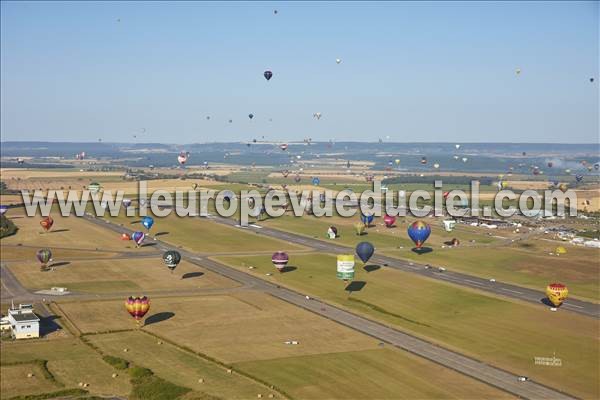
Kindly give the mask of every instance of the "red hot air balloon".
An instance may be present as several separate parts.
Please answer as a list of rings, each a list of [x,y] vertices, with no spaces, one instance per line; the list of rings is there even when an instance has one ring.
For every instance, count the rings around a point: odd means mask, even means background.
[[[44,218],[40,221],[40,224],[42,227],[46,232],[50,230],[52,227],[54,222],[53,219],[49,216]]]
[[[445,191],[444,193],[443,191],[443,198],[446,199],[447,199],[450,193],[449,191]]]
[[[393,227],[396,221],[396,217],[395,216],[387,215],[387,213],[384,217],[384,222],[386,226],[387,227],[389,228]]]
[[[126,241],[131,240],[131,238],[127,233],[123,233],[121,236],[121,240],[125,240]]]
[[[127,300],[125,304],[127,311],[136,321],[139,324],[140,319],[144,317],[144,316],[148,311],[150,307],[149,299],[145,296],[141,297],[136,297],[130,296]]]
[[[287,253],[281,251],[275,252],[272,257],[272,260],[273,264],[277,269],[277,270],[281,273],[288,263],[289,259]]]

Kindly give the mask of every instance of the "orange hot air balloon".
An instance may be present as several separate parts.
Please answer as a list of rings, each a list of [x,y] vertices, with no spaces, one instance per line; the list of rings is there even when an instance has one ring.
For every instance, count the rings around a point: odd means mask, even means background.
[[[547,286],[546,290],[546,294],[548,299],[554,306],[558,307],[567,299],[568,295],[568,288],[564,284],[558,283],[552,283]]]
[[[52,227],[54,222],[52,218],[49,216],[47,216],[40,221],[40,224],[42,227],[46,232],[50,230]]]
[[[126,241],[131,240],[131,238],[127,233],[123,233],[121,236],[121,240],[125,240]]]
[[[127,300],[125,304],[126,308],[128,312],[136,321],[139,324],[140,319],[144,317],[144,316],[148,311],[150,307],[149,299],[145,296],[141,297],[136,297],[130,296]]]

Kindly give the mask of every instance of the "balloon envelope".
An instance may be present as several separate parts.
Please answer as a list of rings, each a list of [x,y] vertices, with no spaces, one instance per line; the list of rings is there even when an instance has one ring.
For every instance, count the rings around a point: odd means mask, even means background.
[[[363,224],[368,226],[369,225],[372,223],[374,219],[374,215],[370,214],[362,214],[361,212],[361,221]]]
[[[361,235],[365,232],[366,226],[361,222],[357,222],[359,223],[354,224],[354,226],[356,234],[360,236]]]
[[[371,258],[374,253],[375,250],[372,244],[368,242],[362,242],[357,245],[355,250],[357,255],[358,255],[362,262],[365,263]]]
[[[142,243],[145,237],[145,235],[144,233],[140,231],[135,231],[131,236],[131,238],[136,244],[138,246]]]
[[[395,216],[387,215],[387,213],[384,217],[384,222],[387,228],[388,227],[393,227],[396,221],[396,217]]]
[[[40,221],[40,224],[45,231],[49,231],[52,227],[54,222],[52,218],[49,216],[47,216]]]
[[[152,227],[154,223],[154,219],[151,217],[147,216],[142,218],[142,225],[148,230],[150,230]]]
[[[558,283],[552,283],[547,286],[546,290],[546,294],[548,299],[553,305],[557,307],[561,305],[565,301],[568,296],[568,288],[564,284]]]
[[[181,261],[181,254],[178,252],[174,250],[169,250],[169,251],[164,252],[162,257],[165,264],[171,271],[173,271]]]
[[[36,257],[43,267],[50,261],[52,257],[52,252],[48,249],[47,248],[43,249],[37,250]]]
[[[141,297],[136,297],[130,296],[127,300],[125,304],[127,312],[137,321],[144,317],[144,316],[148,311],[150,307],[149,299],[145,296]]]
[[[268,82],[271,79],[273,75],[272,71],[268,70],[266,70],[263,75]]]
[[[408,235],[415,244],[417,248],[421,248],[424,243],[430,235],[431,231],[431,227],[426,223],[419,220],[414,222],[409,226],[407,231]]]
[[[289,258],[288,254],[279,250],[272,255],[272,262],[275,267],[276,268],[281,272],[284,267],[288,264]]]

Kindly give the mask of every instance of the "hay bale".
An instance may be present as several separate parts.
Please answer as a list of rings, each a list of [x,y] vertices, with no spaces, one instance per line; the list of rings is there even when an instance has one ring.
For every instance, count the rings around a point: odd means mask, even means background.
[[[123,351],[124,352],[128,352],[128,348],[124,348]]]
[[[164,343],[162,341],[158,341],[157,343],[158,345],[162,345]]]
[[[35,375],[32,373],[28,373],[27,376],[27,378],[31,378]]]
[[[90,385],[88,383],[84,383],[83,386],[85,388],[86,388]]]
[[[230,374],[232,373],[232,369],[227,369],[227,373]]]
[[[274,398],[274,395],[273,394],[269,394],[268,397],[270,398]]]
[[[118,376],[117,373],[113,373],[112,376],[112,378],[116,378]]]
[[[203,378],[199,378],[198,381],[200,383],[204,383],[204,379]]]
[[[257,397],[258,398],[262,398],[262,394],[258,394]]]
[[[84,383],[83,382],[79,382],[78,385],[78,386],[83,387]]]

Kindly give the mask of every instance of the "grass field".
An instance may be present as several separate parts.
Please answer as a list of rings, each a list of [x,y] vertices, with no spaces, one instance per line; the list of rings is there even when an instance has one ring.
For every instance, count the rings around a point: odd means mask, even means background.
[[[337,226],[340,236],[335,243],[352,247],[362,241],[370,241],[376,248],[378,253],[394,257],[442,266],[458,271],[542,290],[551,282],[563,282],[569,286],[571,296],[593,301],[600,301],[600,282],[597,278],[600,268],[598,264],[590,261],[600,259],[600,249],[571,246],[560,242],[543,240],[535,237],[524,241],[509,242],[519,236],[510,229],[492,230],[459,225],[451,232],[447,232],[442,229],[440,220],[427,218],[432,228],[432,233],[425,246],[433,249],[431,253],[418,254],[411,251],[413,244],[406,234],[407,225],[414,220],[409,218],[404,221],[398,220],[397,227],[389,229],[381,225],[381,218],[376,218],[374,222],[375,226],[367,229],[367,235],[357,236],[352,225],[359,218],[347,219],[338,217],[322,218],[307,216],[300,218],[285,216],[280,218],[264,220],[260,224],[326,241],[330,241],[325,236],[328,227],[332,225]],[[558,257],[551,254],[558,245],[567,246],[568,254]],[[461,245],[455,248],[445,245],[453,238],[460,239]]]
[[[155,224],[152,229],[151,235],[161,233],[160,239],[168,243],[201,253],[211,254],[216,252],[239,253],[264,251],[271,252],[278,250],[299,250],[304,248],[291,243],[263,237],[257,238],[255,234],[244,230],[217,224],[204,218],[178,217],[174,214],[161,218],[155,218]],[[113,222],[122,223],[130,229],[143,229],[138,218],[127,217],[123,213],[118,217],[106,217]]]
[[[0,397],[5,398],[23,395],[39,394],[56,391],[62,388],[60,385],[45,377],[41,367],[35,363],[27,363],[29,364],[3,365],[0,366],[0,393],[5,394]],[[28,377],[28,374],[33,374],[33,377]]]
[[[241,399],[256,398],[257,394],[262,393],[266,396],[269,390],[256,382],[238,374],[228,374],[225,368],[204,359],[188,351],[183,350],[165,342],[158,344],[158,339],[141,331],[130,331],[126,332],[86,336],[86,338],[104,353],[126,359],[138,365],[151,369],[156,375],[173,383],[225,399]],[[124,348],[128,349],[127,353],[122,352]],[[205,381],[200,384],[199,379],[203,379]]]
[[[89,383],[88,389],[92,394],[125,396],[130,392],[131,388],[128,377],[121,373],[116,378],[112,378],[112,374],[118,371],[104,362],[98,354],[90,348],[76,339],[54,339],[52,340],[41,340],[1,344],[1,360],[3,364],[40,359],[48,360],[47,368],[65,388],[77,388],[79,382]],[[3,397],[7,393],[3,391]],[[40,379],[42,374],[37,375]],[[26,377],[22,380],[28,381]]]
[[[443,344],[449,347],[517,373],[523,374],[582,397],[598,397],[600,393],[597,385],[599,340],[598,335],[598,322],[593,319],[566,312],[551,313],[543,304],[537,306],[489,296],[399,271],[384,268],[368,273],[360,268],[358,262],[355,282],[364,282],[362,289],[350,293],[344,290],[345,284],[335,277],[335,257],[328,255],[291,255],[290,264],[298,268],[293,271],[268,277],[272,281],[327,300]],[[264,274],[274,270],[270,259],[258,256],[250,257],[218,257],[219,260],[265,278]],[[533,364],[533,357],[550,355],[554,352],[563,359],[563,368],[538,367]],[[246,265],[252,265],[256,269],[248,270]]]
[[[174,341],[179,344],[229,363],[250,360],[268,359],[326,352],[345,351],[349,348],[358,349],[369,349],[376,348],[378,341],[261,293],[246,292],[233,295],[217,295],[175,298],[151,298],[151,308],[146,317],[147,323],[143,329]],[[87,333],[111,330],[134,329],[135,323],[125,310],[123,301],[61,302],[61,308],[82,332]],[[295,346],[283,344],[289,340],[299,340],[303,345]]]
[[[58,267],[53,271],[42,272],[33,262],[13,262],[8,265],[10,269],[23,286],[33,290],[48,289],[55,286],[66,287],[73,292],[102,293],[112,293],[127,292],[131,294],[142,294],[146,291],[167,290],[171,291],[212,288],[228,288],[240,286],[235,282],[185,261],[180,263],[175,271],[171,273],[164,264],[160,255],[149,258],[78,260],[72,261],[67,265]]]
[[[297,399],[425,399],[441,398],[484,399],[513,398],[507,394],[491,387],[472,380],[462,375],[390,347],[375,350],[353,351],[305,356],[239,363],[235,366],[254,375],[259,375],[273,382]]]

